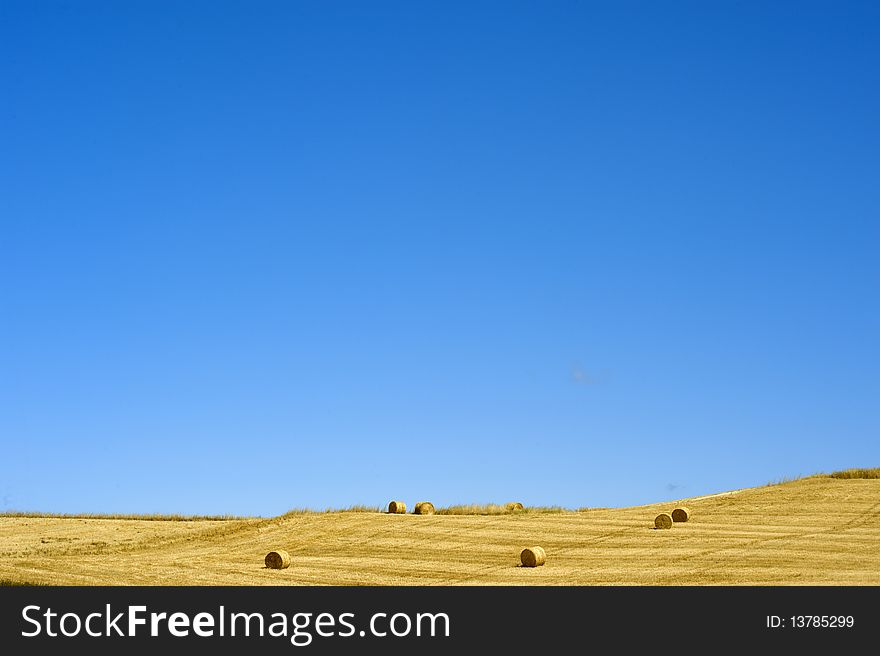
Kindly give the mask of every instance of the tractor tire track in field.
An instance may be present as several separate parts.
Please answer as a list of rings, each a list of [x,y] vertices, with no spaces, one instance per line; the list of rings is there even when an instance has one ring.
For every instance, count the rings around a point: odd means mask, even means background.
[[[841,524],[814,531],[800,532],[789,532],[782,535],[777,535],[760,538],[741,543],[703,551],[696,554],[682,556],[676,559],[677,564],[710,557],[716,557],[726,553],[752,549],[756,546],[796,539],[802,540],[840,532],[866,525],[873,519],[880,525],[880,501],[867,510],[859,514],[854,518]],[[708,563],[696,568],[693,573],[704,574],[730,565],[727,563]]]

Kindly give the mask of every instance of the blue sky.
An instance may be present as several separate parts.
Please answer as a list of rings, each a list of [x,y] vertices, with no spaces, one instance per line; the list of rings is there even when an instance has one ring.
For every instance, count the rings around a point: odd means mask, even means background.
[[[879,307],[880,9],[875,3],[625,3],[5,2],[0,16],[0,510],[277,514],[289,508],[429,500],[437,504],[514,500],[570,506],[626,505],[703,494],[821,470],[880,465]]]

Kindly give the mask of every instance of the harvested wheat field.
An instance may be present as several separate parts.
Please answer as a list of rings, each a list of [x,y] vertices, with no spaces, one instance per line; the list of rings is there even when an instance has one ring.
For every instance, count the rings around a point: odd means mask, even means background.
[[[441,514],[422,516],[376,512],[294,513],[271,519],[194,520],[190,521],[0,516],[0,580],[9,583],[84,585],[235,585],[254,584],[285,585],[508,585],[833,584],[880,584],[880,479],[823,477],[639,507],[556,512],[513,510],[505,514]],[[689,520],[668,530],[654,530],[654,517],[685,503],[690,510]],[[546,551],[546,565],[535,568],[520,567],[520,551],[538,544]],[[284,549],[290,553],[291,565],[286,569],[267,569],[263,561],[268,552]]]

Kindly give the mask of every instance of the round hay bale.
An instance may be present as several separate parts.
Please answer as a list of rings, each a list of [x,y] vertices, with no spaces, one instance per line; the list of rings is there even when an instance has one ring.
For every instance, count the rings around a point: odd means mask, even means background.
[[[290,554],[284,550],[279,550],[275,551],[272,551],[267,554],[265,558],[265,564],[267,568],[274,569],[284,569],[289,567],[291,562]]]
[[[404,514],[406,511],[406,504],[401,501],[391,501],[388,505],[388,514]]]
[[[546,561],[546,555],[544,549],[538,545],[533,547],[523,549],[520,556],[522,565],[525,567],[535,567],[544,565]]]
[[[671,529],[673,525],[673,520],[671,516],[667,513],[661,513],[655,518],[654,525],[656,529]]]
[[[523,510],[524,508],[523,504],[519,502],[509,502],[505,504],[505,509],[510,512],[511,511]]]
[[[435,506],[430,502],[425,501],[416,503],[414,510],[414,514],[421,515],[433,515],[435,512]]]
[[[686,507],[678,507],[672,511],[671,515],[673,522],[687,522],[690,516],[690,510]]]

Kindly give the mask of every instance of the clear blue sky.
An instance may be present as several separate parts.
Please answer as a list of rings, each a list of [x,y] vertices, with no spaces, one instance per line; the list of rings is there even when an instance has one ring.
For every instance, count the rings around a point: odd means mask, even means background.
[[[0,3],[0,509],[274,514],[296,506],[320,507],[428,499],[438,503],[508,501],[573,506],[624,505],[691,496],[825,470],[880,465],[880,345],[880,5],[870,2],[635,3],[43,2]]]

